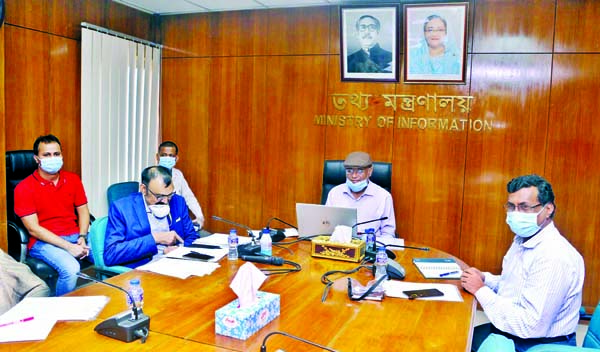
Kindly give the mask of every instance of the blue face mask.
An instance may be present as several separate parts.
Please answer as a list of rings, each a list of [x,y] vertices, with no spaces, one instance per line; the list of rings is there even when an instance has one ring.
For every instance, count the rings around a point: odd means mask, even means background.
[[[63,165],[63,158],[59,156],[60,157],[53,157],[40,159],[40,166],[43,171],[49,174],[55,174],[59,172]]]
[[[176,158],[175,157],[165,156],[161,156],[159,159],[159,166],[161,166],[171,169],[175,166],[176,162]]]
[[[352,192],[357,193],[358,193],[364,190],[368,186],[368,182],[367,179],[361,181],[356,183],[353,183],[351,180],[347,179],[346,182],[346,184]]]
[[[507,213],[506,222],[508,224],[512,231],[516,235],[523,238],[528,238],[532,236],[538,232],[541,228],[537,223],[537,216],[543,211],[543,207],[538,213],[529,213],[519,212],[515,211]]]

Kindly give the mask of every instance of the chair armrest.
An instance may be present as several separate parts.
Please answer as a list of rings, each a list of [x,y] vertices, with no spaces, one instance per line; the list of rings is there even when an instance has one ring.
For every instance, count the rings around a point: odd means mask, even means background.
[[[7,238],[9,249],[9,254],[11,254],[15,260],[17,260],[22,263],[25,263],[27,252],[27,246],[29,239],[29,235],[26,230],[15,222],[8,219],[7,224]],[[17,251],[17,247],[19,248]]]

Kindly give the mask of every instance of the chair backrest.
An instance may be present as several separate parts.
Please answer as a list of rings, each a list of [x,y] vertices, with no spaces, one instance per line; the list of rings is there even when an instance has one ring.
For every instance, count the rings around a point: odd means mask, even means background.
[[[583,347],[594,348],[600,349],[600,301],[595,309],[594,313],[590,321],[586,335],[583,342]]]
[[[135,181],[128,181],[124,182],[116,183],[108,187],[107,192],[108,207],[115,201],[123,197],[130,195],[131,193],[135,193],[139,191],[139,182]]]
[[[344,160],[327,160],[324,162],[323,175],[323,179],[321,204],[325,204],[329,191],[334,187],[340,184],[345,183],[346,179],[345,169],[343,164]],[[390,192],[391,192],[392,168],[391,163],[383,162],[373,162],[373,171],[370,180]]]
[[[95,220],[92,224],[89,230],[89,245],[91,246],[97,278],[102,280],[110,276],[112,276],[129,271],[132,269],[122,266],[106,266],[104,260],[103,253],[104,255],[105,237],[108,221],[108,217],[103,217]]]

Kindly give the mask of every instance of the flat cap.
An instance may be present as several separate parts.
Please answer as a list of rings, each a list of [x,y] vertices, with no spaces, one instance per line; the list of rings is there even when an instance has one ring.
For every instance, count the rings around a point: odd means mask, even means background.
[[[365,152],[358,151],[356,152],[352,152],[348,154],[344,162],[344,168],[364,168],[372,166],[372,162],[371,158],[369,154]]]

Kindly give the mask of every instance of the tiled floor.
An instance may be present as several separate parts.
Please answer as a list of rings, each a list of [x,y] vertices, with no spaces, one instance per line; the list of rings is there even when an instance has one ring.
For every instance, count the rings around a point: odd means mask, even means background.
[[[584,322],[579,324],[576,332],[578,346],[581,346],[588,327],[587,322]],[[479,310],[477,310],[475,318],[475,326],[485,323],[489,322],[488,318],[487,317],[483,311]]]

